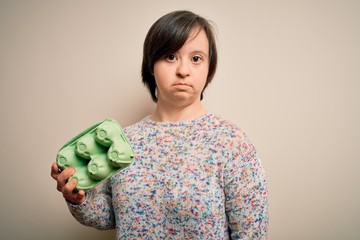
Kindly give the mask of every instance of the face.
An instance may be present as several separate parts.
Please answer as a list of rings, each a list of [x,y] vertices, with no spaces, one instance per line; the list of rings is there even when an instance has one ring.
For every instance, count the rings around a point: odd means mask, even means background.
[[[164,56],[154,63],[154,72],[153,72],[157,86],[157,93],[158,103],[183,104],[190,104],[200,102],[200,96],[206,82],[209,69],[209,43],[206,34],[204,30],[194,29],[185,43],[177,52]]]

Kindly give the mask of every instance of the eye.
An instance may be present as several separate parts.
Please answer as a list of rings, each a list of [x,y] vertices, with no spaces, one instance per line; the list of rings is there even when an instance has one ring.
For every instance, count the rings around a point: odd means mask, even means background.
[[[192,62],[197,63],[199,63],[203,60],[201,56],[195,55],[197,56],[193,56],[192,58]]]
[[[170,62],[174,62],[176,59],[176,55],[174,54],[170,54],[166,56],[166,60]]]

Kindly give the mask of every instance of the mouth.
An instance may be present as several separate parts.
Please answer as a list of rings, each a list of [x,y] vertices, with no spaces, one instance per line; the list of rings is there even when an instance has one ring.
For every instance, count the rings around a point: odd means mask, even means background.
[[[172,85],[175,86],[183,86],[186,87],[184,86],[188,87],[192,87],[188,84],[184,83],[176,83]]]
[[[177,84],[173,84],[172,87],[178,91],[187,91],[190,87],[191,89],[191,85],[183,83],[175,83]]]

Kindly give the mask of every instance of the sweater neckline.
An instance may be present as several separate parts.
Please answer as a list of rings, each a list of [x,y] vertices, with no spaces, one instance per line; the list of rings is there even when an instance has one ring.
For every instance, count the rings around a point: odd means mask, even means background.
[[[145,123],[155,126],[167,128],[165,127],[178,127],[191,126],[204,121],[214,115],[212,114],[214,113],[206,113],[194,119],[190,120],[175,122],[163,122],[155,121],[151,119],[150,115],[147,115],[144,119]]]

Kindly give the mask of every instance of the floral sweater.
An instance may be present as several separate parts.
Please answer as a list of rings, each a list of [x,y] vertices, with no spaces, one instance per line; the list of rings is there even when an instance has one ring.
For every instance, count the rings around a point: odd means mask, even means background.
[[[88,191],[86,201],[79,205],[68,204],[71,213],[80,223],[100,229],[107,229],[116,228],[116,239],[266,239],[268,223],[268,195],[267,184],[263,167],[254,147],[239,128],[218,116],[214,114],[209,113],[194,120],[175,123],[165,123],[152,121],[149,116],[139,122],[124,129],[126,135],[130,141],[135,153],[134,162],[127,168],[114,175],[99,188]]]

